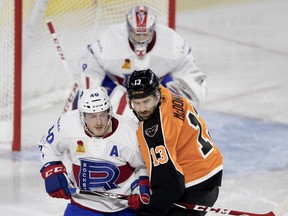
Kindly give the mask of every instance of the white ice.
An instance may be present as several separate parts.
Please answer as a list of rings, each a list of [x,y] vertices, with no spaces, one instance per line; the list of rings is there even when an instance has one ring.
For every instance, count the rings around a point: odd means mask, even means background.
[[[189,42],[200,67],[208,76],[209,93],[207,101],[199,111],[207,123],[212,137],[224,156],[224,176],[219,198],[214,206],[248,212],[265,213],[274,209],[288,194],[288,100],[286,95],[288,91],[288,0],[256,0],[230,3],[177,13],[177,31]],[[0,157],[1,168],[0,177],[0,216],[7,216],[51,216],[59,216],[63,214],[67,201],[51,198],[46,194],[43,181],[39,172],[41,165],[36,142],[60,113],[63,106],[62,103],[49,108],[31,112],[26,112],[23,121],[25,128],[23,132],[23,147],[21,153],[12,153],[9,149],[1,148]]]

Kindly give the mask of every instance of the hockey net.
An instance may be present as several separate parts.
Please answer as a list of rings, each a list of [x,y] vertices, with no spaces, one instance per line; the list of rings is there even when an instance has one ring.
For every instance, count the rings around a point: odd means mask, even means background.
[[[39,109],[39,107],[50,105],[56,102],[63,101],[63,105],[68,96],[72,86],[71,77],[68,77],[64,69],[47,28],[46,21],[51,20],[54,26],[70,70],[75,70],[75,66],[77,61],[83,52],[86,46],[94,41],[96,36],[105,30],[108,26],[125,21],[125,15],[131,7],[137,4],[143,3],[153,8],[157,16],[157,21],[174,28],[175,0],[133,0],[60,0],[22,1],[22,10],[14,3],[19,0],[12,1],[0,0],[0,101],[0,144],[7,143],[12,145],[12,150],[20,150],[21,136],[21,126],[15,124],[15,118],[20,118],[28,110]],[[22,61],[15,61],[15,52],[17,55],[17,47],[15,50],[15,31],[17,24],[15,20],[15,14],[22,12],[22,16],[21,25],[23,30],[22,33]],[[19,75],[22,79],[22,85],[21,89],[18,93],[15,89],[15,80]],[[19,117],[15,114],[15,107],[20,109],[21,113]],[[14,69],[21,64],[20,76]],[[21,118],[17,123],[21,125]],[[18,99],[19,104],[14,100]]]

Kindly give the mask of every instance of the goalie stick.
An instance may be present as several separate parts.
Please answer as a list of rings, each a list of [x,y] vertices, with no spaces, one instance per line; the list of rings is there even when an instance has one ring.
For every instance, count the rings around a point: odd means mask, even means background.
[[[223,208],[213,207],[198,205],[187,203],[173,203],[172,207],[198,211],[200,212],[215,213],[226,215],[239,215],[260,216],[281,216],[288,211],[288,195],[277,208],[270,212],[261,214],[234,210]],[[81,194],[97,196],[109,198],[114,199],[122,199],[127,200],[129,196],[129,195],[118,194],[106,192],[102,192],[89,190],[84,190],[77,188],[69,188],[70,192],[73,194]]]
[[[61,47],[58,39],[53,25],[51,20],[50,20],[46,22],[50,33],[52,37],[54,43],[60,57],[62,63],[64,67],[67,77],[69,77],[72,82],[73,80],[73,76],[70,70],[69,69],[67,62],[64,56],[64,53]],[[64,107],[63,111],[66,113],[69,108],[74,100],[75,97],[78,91],[78,85],[75,81],[72,88],[72,90],[69,95],[68,99]]]

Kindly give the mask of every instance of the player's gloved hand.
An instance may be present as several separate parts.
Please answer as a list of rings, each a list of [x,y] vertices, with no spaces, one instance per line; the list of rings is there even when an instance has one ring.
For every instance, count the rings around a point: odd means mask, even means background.
[[[128,197],[128,204],[131,209],[137,210],[141,208],[142,204],[149,204],[150,200],[150,193],[149,180],[147,176],[141,176],[140,176],[138,181],[137,179],[138,186],[137,184],[138,188],[137,189],[139,190],[138,194],[133,194]],[[132,192],[133,190],[133,184],[135,185],[135,182],[131,185]]]
[[[45,185],[46,191],[51,197],[58,198],[70,199],[71,197],[70,191],[69,191],[68,187],[67,174],[66,169],[62,162],[60,161],[52,161],[54,162],[49,162],[44,165],[41,169],[40,171],[44,180],[45,180]]]

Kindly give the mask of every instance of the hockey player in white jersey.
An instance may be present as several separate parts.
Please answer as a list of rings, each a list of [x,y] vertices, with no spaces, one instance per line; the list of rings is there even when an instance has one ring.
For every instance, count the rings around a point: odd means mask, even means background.
[[[78,102],[78,109],[63,114],[47,132],[40,141],[39,145],[42,161],[44,165],[41,170],[41,174],[45,181],[45,187],[48,194],[53,197],[58,198],[71,199],[65,211],[64,216],[74,216],[79,215],[100,216],[113,215],[126,216],[135,215],[134,206],[140,203],[130,203],[130,209],[127,200],[112,199],[95,196],[79,194],[72,194],[69,189],[73,187],[82,189],[130,195],[134,191],[138,191],[143,202],[149,202],[150,194],[147,173],[137,142],[136,131],[138,126],[136,122],[130,118],[112,113],[112,109],[107,91],[102,87],[84,90],[80,94],[80,98]]]
[[[130,74],[135,70],[140,70],[151,69],[160,79],[162,85],[169,88],[175,93],[185,96],[196,106],[205,100],[207,90],[206,77],[197,65],[190,47],[181,36],[172,29],[166,26],[156,23],[156,18],[154,13],[151,9],[144,5],[132,7],[126,17],[126,23],[117,24],[108,29],[97,38],[95,42],[87,47],[87,51],[80,60],[79,67],[81,67],[82,73],[77,73],[75,77],[79,81],[83,75],[90,75],[93,79],[94,85],[101,85],[107,88],[110,96],[111,93],[111,100],[116,113],[123,114],[130,113],[134,116],[129,108],[123,108],[123,104],[126,105],[125,88]]]

